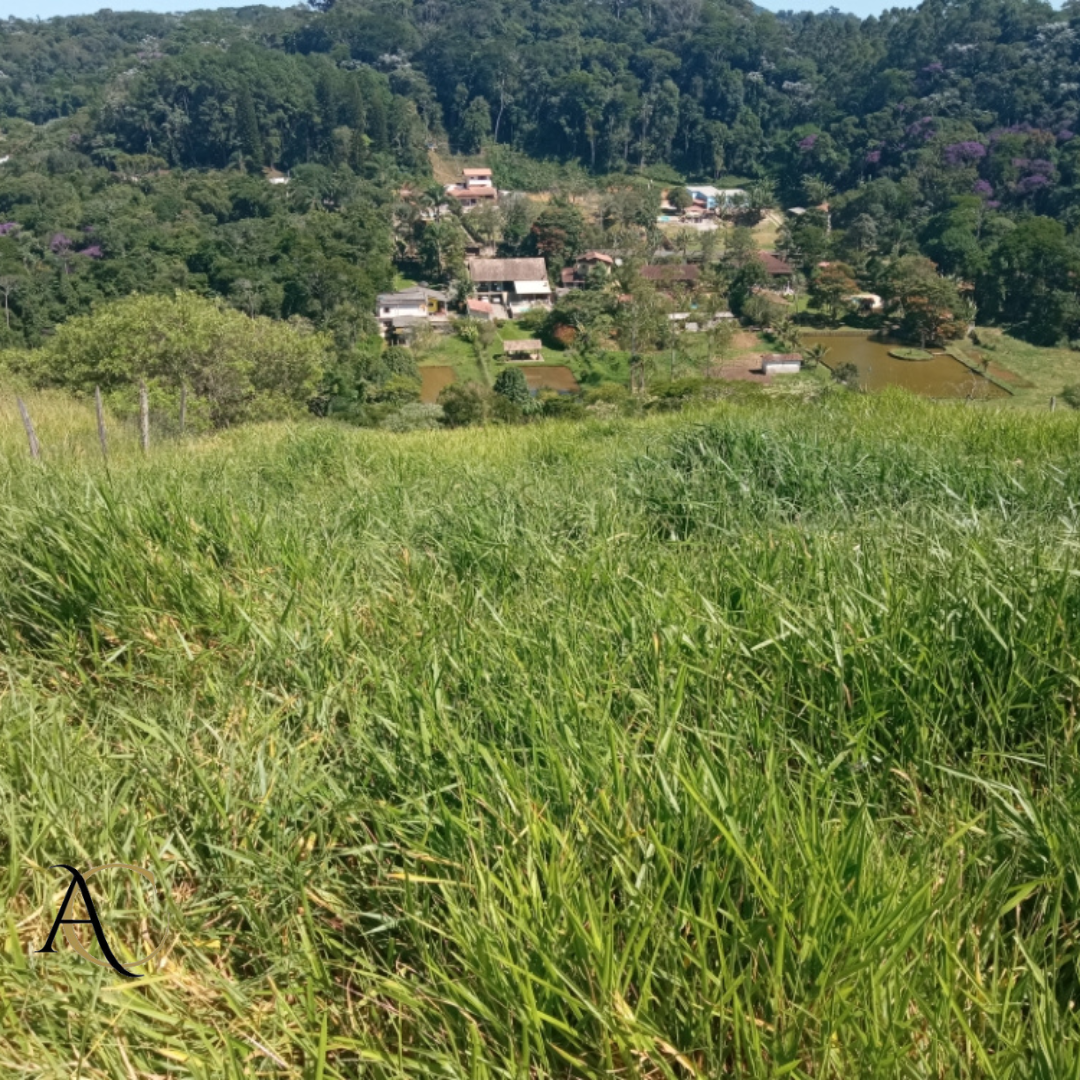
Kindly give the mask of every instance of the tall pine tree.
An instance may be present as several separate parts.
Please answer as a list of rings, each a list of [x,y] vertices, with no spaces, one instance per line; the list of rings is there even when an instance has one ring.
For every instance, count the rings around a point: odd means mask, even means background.
[[[250,168],[260,168],[265,162],[265,153],[253,99],[250,90],[246,84],[242,84],[237,93],[236,110],[236,136],[242,164],[246,164]]]

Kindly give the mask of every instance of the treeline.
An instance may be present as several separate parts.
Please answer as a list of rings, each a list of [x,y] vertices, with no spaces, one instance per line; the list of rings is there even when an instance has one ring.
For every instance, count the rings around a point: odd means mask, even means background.
[[[0,23],[0,113],[41,123],[86,107],[93,113],[90,137],[130,153],[158,153],[174,166],[220,167],[243,156],[281,167],[391,149],[406,167],[420,167],[427,132],[466,152],[486,143],[510,144],[536,157],[576,158],[598,173],[669,164],[700,177],[770,175],[792,193],[808,171],[843,190],[871,178],[915,175],[943,149],[1002,130],[1040,130],[1053,140],[1076,129],[1080,112],[1080,14],[1073,3],[1058,11],[1041,0],[935,0],[866,20],[841,15],[777,17],[742,0],[547,0],[419,1],[407,6],[376,0],[320,0],[323,12],[255,8],[178,17],[111,13],[68,20]],[[1050,183],[1031,182],[1019,195],[1040,195],[1070,179],[1036,172]]]
[[[246,313],[284,319],[301,317],[334,334],[344,349],[371,328],[376,293],[392,283],[387,187],[358,177],[347,167],[300,166],[287,187],[239,172],[169,172],[130,180],[95,165],[51,173],[45,148],[38,155],[0,173],[0,348],[41,344],[66,317],[89,311],[94,304],[138,292],[171,294],[177,288],[221,296]]]
[[[0,181],[0,274],[5,338],[36,344],[65,316],[136,287],[159,292],[181,287],[223,296],[254,314],[306,318],[346,342],[367,331],[375,292],[391,282],[390,209],[400,265],[443,281],[460,265],[463,232],[423,213],[439,207],[426,152],[435,142],[463,152],[485,148],[503,183],[525,188],[531,160],[566,162],[562,175],[608,187],[612,173],[677,184],[685,176],[741,184],[751,190],[753,210],[799,205],[808,211],[783,231],[782,248],[811,279],[823,261],[844,260],[858,284],[875,283],[899,257],[926,255],[973,300],[979,315],[1046,344],[1080,339],[1080,78],[1080,10],[1074,2],[1058,11],[1041,0],[933,0],[868,21],[835,14],[776,17],[742,0],[468,0],[422,0],[403,6],[383,0],[320,0],[321,10],[252,8],[178,16],[101,14],[78,19],[0,22]],[[520,213],[468,228],[511,253],[534,246],[557,267],[574,245],[543,251]],[[287,191],[271,190],[260,172],[271,167],[291,172]],[[643,219],[636,224],[654,250],[660,239]],[[396,198],[406,184],[432,205]]]

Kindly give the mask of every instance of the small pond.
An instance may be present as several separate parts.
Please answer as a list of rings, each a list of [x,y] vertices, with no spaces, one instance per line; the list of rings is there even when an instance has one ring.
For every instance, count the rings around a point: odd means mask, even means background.
[[[528,388],[532,391],[543,389],[549,389],[564,393],[571,393],[579,390],[579,386],[571,370],[564,366],[547,366],[541,367],[522,368]]]
[[[422,403],[435,403],[441,390],[455,381],[453,368],[449,366],[425,366],[419,368],[421,379],[421,392],[420,399]]]
[[[859,370],[859,384],[863,389],[874,391],[890,386],[900,386],[921,395],[936,398],[966,398],[970,396],[981,399],[1008,397],[1007,392],[982,377],[951,356],[944,354],[922,361],[906,361],[889,356],[889,349],[896,347],[897,343],[886,343],[869,337],[852,335],[805,335],[800,338],[800,346],[804,349],[819,343],[829,349],[823,363],[831,369],[843,363],[853,363]]]

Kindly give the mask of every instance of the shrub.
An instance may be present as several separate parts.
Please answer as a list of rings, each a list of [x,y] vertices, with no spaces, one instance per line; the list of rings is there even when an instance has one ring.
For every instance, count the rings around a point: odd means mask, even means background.
[[[442,390],[437,401],[444,411],[443,424],[449,427],[459,427],[483,423],[488,414],[491,392],[475,383],[453,383]]]
[[[524,312],[517,320],[517,325],[523,331],[532,334],[541,334],[548,320],[549,312],[541,308],[537,308]]]
[[[1060,397],[1070,408],[1080,410],[1080,384],[1072,384],[1064,388],[1061,392]]]
[[[420,377],[414,354],[409,349],[402,346],[390,346],[384,352],[382,358],[382,365],[386,372],[387,376],[403,376],[417,381]]]
[[[576,395],[564,395],[552,392],[542,393],[539,400],[544,417],[572,420],[579,420],[584,419],[586,414],[584,405]]]
[[[840,383],[851,389],[857,388],[859,372],[857,366],[852,363],[847,362],[837,365],[832,372],[832,377],[835,382]]]
[[[586,405],[605,403],[623,406],[631,397],[629,390],[625,385],[614,383],[603,383],[586,391],[583,396],[583,400]]]
[[[524,422],[526,415],[526,409],[512,400],[500,394],[493,394],[490,405],[490,417],[494,422],[504,424],[518,424]],[[529,405],[534,404],[530,399]]]
[[[370,400],[377,402],[387,402],[395,404],[414,403],[418,401],[421,390],[421,383],[418,377],[411,377],[399,374],[394,374],[383,383],[372,394]]]
[[[754,294],[743,303],[741,310],[741,317],[750,324],[765,327],[773,327],[786,316],[788,309],[786,305],[762,295]]]
[[[421,430],[433,430],[439,428],[444,419],[444,410],[440,405],[415,402],[405,405],[382,421],[380,425],[383,429],[396,432],[405,432]]]

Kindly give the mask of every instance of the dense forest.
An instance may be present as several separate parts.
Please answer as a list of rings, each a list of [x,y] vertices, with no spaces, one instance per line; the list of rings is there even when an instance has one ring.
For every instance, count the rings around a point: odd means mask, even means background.
[[[879,260],[920,253],[973,287],[980,319],[1008,324],[1037,342],[1079,337],[1080,79],[1080,7],[1073,1],[1059,11],[1038,0],[935,0],[866,20],[838,14],[773,16],[742,0],[502,0],[320,1],[319,10],[251,8],[176,16],[104,12],[82,18],[0,22],[0,206],[0,292],[5,340],[36,343],[59,321],[102,297],[191,287],[274,317],[305,317],[346,344],[365,332],[375,292],[393,280],[391,220],[402,185],[430,186],[427,149],[434,144],[469,153],[481,148],[573,163],[589,174],[752,181],[781,205],[829,206],[785,231],[785,252],[809,270],[831,255],[861,270]],[[289,188],[266,185],[265,168],[290,171]]]

